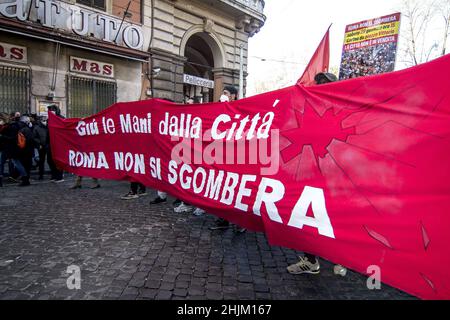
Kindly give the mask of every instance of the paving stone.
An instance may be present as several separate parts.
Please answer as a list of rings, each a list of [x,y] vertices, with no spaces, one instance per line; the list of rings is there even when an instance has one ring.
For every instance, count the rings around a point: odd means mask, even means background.
[[[150,207],[146,198],[129,201],[120,201],[120,196],[128,192],[130,184],[121,182],[101,181],[102,188],[93,190],[84,187],[79,190],[67,190],[74,180],[73,175],[67,174],[62,184],[33,181],[30,187],[23,189],[7,183],[0,191],[0,300],[27,299],[129,299],[210,299],[214,300],[259,299],[370,299],[394,300],[415,299],[405,293],[383,284],[382,290],[367,290],[365,276],[350,271],[346,277],[335,277],[332,271],[333,264],[321,258],[321,275],[290,275],[286,270],[287,266],[298,261],[299,252],[285,248],[270,246],[264,234],[248,232],[238,235],[230,230],[222,232],[208,230],[216,219],[212,216],[195,217],[191,215],[174,215],[171,202]],[[69,265],[78,265],[81,269],[81,290],[67,290],[66,279],[71,275],[66,272]]]

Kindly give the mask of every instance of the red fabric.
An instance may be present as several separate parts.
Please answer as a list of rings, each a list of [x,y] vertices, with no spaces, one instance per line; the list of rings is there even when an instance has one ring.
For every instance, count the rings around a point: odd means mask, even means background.
[[[316,74],[323,72],[328,72],[330,55],[329,34],[329,30],[331,26],[330,26],[324,36],[314,54],[301,77],[296,84],[302,84],[308,86],[315,85],[314,79]]]
[[[80,136],[76,129],[80,119],[61,119],[51,114],[49,121],[52,151],[56,163],[66,170],[79,175],[106,179],[138,181],[150,187],[167,192],[210,213],[252,230],[266,233],[270,244],[306,251],[370,276],[374,265],[381,269],[381,281],[421,298],[430,299],[450,299],[450,278],[448,268],[450,262],[450,122],[450,54],[437,60],[402,71],[309,87],[299,85],[233,102],[198,105],[178,105],[159,100],[119,103],[83,121],[99,123],[98,135]],[[226,164],[202,162],[183,167],[183,179],[170,180],[174,172],[180,176],[182,162],[175,170],[169,171],[169,162],[176,157],[173,152],[178,143],[165,134],[165,112],[180,119],[182,114],[201,118],[203,132],[209,129],[220,115],[229,115],[230,119],[259,116],[272,112],[274,117],[268,142],[276,148],[274,154],[280,157],[275,172],[262,172],[270,165],[250,160],[259,153],[233,142],[234,158],[245,156],[243,163]],[[122,133],[119,116],[128,114],[145,119],[151,114],[151,133]],[[145,173],[117,169],[114,151],[143,155]],[[224,174],[217,200],[209,198],[202,189],[202,167],[206,173]],[[109,169],[87,168],[81,156],[70,159],[71,151],[104,153]],[[299,226],[299,215],[306,210],[310,220],[321,216],[321,226],[326,225],[326,215],[334,237],[310,223]],[[198,154],[212,152],[211,142],[197,140],[186,142],[188,152]],[[161,179],[152,177],[150,156],[161,158]],[[102,123],[104,117],[115,123],[115,133],[105,133]],[[219,132],[232,127],[232,122],[219,124]],[[196,190],[189,182],[193,175],[190,170],[196,171]],[[242,175],[254,175],[245,183]],[[312,204],[307,201],[310,194],[315,194]],[[259,210],[257,205],[260,199],[265,199]],[[251,121],[244,127],[251,132]],[[275,140],[278,129],[280,133],[279,143]],[[265,139],[261,129],[259,143]],[[232,186],[226,192],[223,184]],[[238,175],[235,182],[233,172]],[[268,200],[272,196],[273,206]]]

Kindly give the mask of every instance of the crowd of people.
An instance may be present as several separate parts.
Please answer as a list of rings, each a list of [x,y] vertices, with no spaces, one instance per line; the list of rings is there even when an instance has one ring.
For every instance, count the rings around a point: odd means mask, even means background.
[[[343,53],[339,77],[341,80],[377,74],[394,71],[396,55],[396,43],[394,42],[371,46],[360,49],[347,51]]]
[[[51,180],[57,183],[64,181],[62,171],[57,168],[51,155],[50,138],[48,131],[47,120],[47,116],[38,116],[35,114],[22,114],[18,111],[10,114],[4,113],[0,113],[0,187],[3,186],[6,168],[8,171],[8,179],[12,182],[18,182],[20,187],[25,187],[30,185],[30,173],[33,168],[38,169],[39,180],[44,179],[45,165],[46,160],[51,172]],[[59,108],[53,104],[49,109],[61,117]]]

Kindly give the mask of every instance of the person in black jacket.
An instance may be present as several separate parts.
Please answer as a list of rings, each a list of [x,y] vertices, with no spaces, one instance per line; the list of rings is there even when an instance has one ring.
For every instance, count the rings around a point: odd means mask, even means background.
[[[24,168],[26,174],[20,179],[22,180],[19,186],[30,186],[30,173],[32,165],[32,161],[35,145],[33,137],[33,133],[31,127],[31,122],[29,116],[23,115],[18,123],[19,129],[19,133],[22,133],[25,138],[25,147],[21,148],[19,146],[19,152],[18,157]]]
[[[2,154],[2,158],[3,164],[8,158],[13,166],[10,167],[10,174],[13,167],[18,173],[20,178],[26,176],[26,171],[20,160],[21,154],[21,150],[18,145],[18,134],[21,127],[18,121],[13,120],[8,123],[4,124],[1,133],[1,138],[3,146]],[[3,175],[3,165],[0,172],[1,177]],[[11,119],[15,119],[14,117]]]
[[[39,155],[38,168],[39,176],[39,180],[43,179],[45,164],[46,157],[47,155],[47,151],[49,147],[48,132],[47,121],[47,117],[42,117],[37,122],[33,128],[33,137],[35,145],[38,150]]]

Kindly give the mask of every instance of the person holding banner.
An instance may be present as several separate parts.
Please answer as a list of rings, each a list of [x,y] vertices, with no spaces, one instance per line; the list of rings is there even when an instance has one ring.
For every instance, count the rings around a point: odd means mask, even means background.
[[[223,92],[220,98],[220,102],[230,102],[238,100],[238,90],[233,86],[229,85],[224,87]],[[210,230],[224,230],[229,228],[230,226],[230,222],[222,218],[220,218],[215,221],[215,226],[211,227],[210,226]],[[247,229],[236,226],[235,232],[242,233]]]
[[[304,253],[304,257],[300,257],[300,261],[295,264],[288,266],[287,269],[290,274],[305,274],[303,273],[312,274],[316,274],[320,273],[320,264],[317,257],[313,255],[308,253]],[[334,82],[338,80],[334,74],[330,73],[318,73],[314,78],[316,85],[319,85]],[[346,269],[340,265],[336,265],[334,269],[335,269],[335,273],[337,272],[342,275],[345,275]]]
[[[193,206],[184,202],[179,199],[176,199],[173,203],[175,213],[186,213],[190,212],[194,210]],[[154,205],[167,202],[167,193],[157,190],[157,197],[150,201],[150,205]],[[195,102],[193,98],[189,97],[186,101],[186,104],[194,104]],[[165,100],[172,101],[168,99],[162,99]]]

